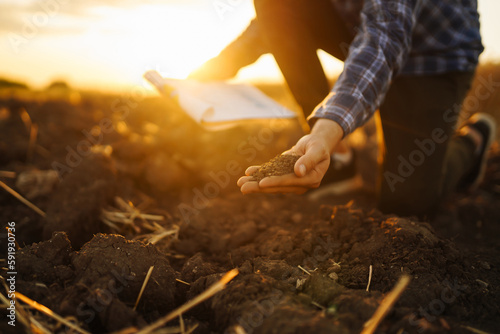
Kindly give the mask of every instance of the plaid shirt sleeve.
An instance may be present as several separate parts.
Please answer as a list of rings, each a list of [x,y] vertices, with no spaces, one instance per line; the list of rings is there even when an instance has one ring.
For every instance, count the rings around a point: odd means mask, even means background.
[[[376,109],[381,105],[392,79],[402,68],[408,56],[411,46],[411,39],[422,0],[365,0],[361,15],[361,24],[351,45],[344,66],[344,70],[338,79],[331,92],[308,119],[311,125],[319,118],[327,118],[336,122],[344,129],[344,135],[348,135],[372,116]]]

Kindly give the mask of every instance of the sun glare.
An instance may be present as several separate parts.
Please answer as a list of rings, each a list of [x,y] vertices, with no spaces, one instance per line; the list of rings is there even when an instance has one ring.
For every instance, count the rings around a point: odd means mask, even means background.
[[[105,60],[104,66],[108,66],[108,70],[114,68],[116,73],[122,71],[122,80],[138,83],[145,71],[152,69],[156,70],[164,76],[182,79],[207,60],[214,56],[242,30],[248,22],[241,22],[235,26],[234,22],[228,21],[226,25],[217,18],[202,10],[195,11],[185,7],[178,8],[171,6],[152,6],[144,5],[134,10],[122,10],[114,8],[104,7],[95,8],[95,13],[106,18],[86,32],[82,37],[95,47],[89,51],[89,57]]]
[[[254,15],[252,2],[242,2],[221,17],[212,4],[208,2],[204,5],[191,5],[181,2],[174,4],[166,2],[165,4],[124,6],[90,6],[84,11],[75,16],[63,13],[50,19],[50,25],[40,27],[35,35],[26,42],[18,52],[10,52],[4,60],[4,75],[9,75],[30,81],[34,86],[45,87],[51,80],[58,79],[68,80],[70,84],[91,89],[120,90],[133,85],[144,84],[142,77],[147,70],[155,69],[164,76],[181,79],[209,59],[215,56],[246,27]],[[6,51],[12,51],[6,40]]]
[[[84,6],[79,5],[57,13],[45,24],[37,27],[35,33],[24,41],[19,51],[14,50],[6,35],[14,33],[22,37],[26,22],[34,19],[34,12],[22,12],[22,19],[1,36],[2,54],[2,76],[26,81],[34,87],[41,88],[49,84],[51,80],[66,80],[75,87],[92,89],[119,90],[138,84],[150,87],[141,79],[144,73],[150,69],[158,70],[163,76],[182,79],[208,59],[215,56],[229,43],[243,31],[255,14],[251,1],[225,1],[178,0],[174,1],[139,3],[110,6],[100,5],[94,2]],[[496,0],[484,0],[480,4],[484,41],[487,49],[481,59],[498,59],[498,51],[495,34],[498,23],[493,16],[496,11],[490,9],[498,7]],[[236,79],[241,81],[283,79],[272,56],[268,55],[261,58],[257,63],[240,71]],[[342,68],[342,63],[320,51],[320,57],[328,74],[334,77]],[[216,7],[218,3],[228,4],[222,14]],[[40,12],[40,8],[35,6],[35,13]]]

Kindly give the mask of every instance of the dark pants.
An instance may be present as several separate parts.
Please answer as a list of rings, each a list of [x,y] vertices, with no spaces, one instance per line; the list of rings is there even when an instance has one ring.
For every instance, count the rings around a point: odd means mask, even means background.
[[[460,72],[429,76],[400,76],[395,78],[380,110],[381,129],[385,144],[383,148],[384,155],[379,186],[379,207],[383,212],[404,215],[424,215],[431,212],[445,195],[456,189],[460,180],[471,167],[474,158],[472,142],[454,135],[457,123],[457,108],[465,97],[474,74]],[[304,111],[306,117],[319,104],[331,90],[317,55],[317,50],[321,49],[341,60],[345,60],[347,48],[353,37],[329,0],[288,0],[284,1],[268,0],[255,0],[254,2],[262,37],[273,54],[293,95]]]

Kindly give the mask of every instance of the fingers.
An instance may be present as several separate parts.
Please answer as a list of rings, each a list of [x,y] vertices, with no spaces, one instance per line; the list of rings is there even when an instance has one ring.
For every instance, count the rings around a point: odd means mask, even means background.
[[[239,181],[238,180],[238,184],[240,187],[240,191],[244,194],[256,193],[261,192],[259,187],[258,182],[254,181],[245,182],[240,185]]]
[[[251,166],[247,168],[245,172],[245,175],[250,176],[254,174],[260,167],[261,166]]]
[[[246,169],[245,174],[247,176],[240,177],[237,182],[237,185],[240,187],[245,183],[252,181],[253,179],[252,175],[261,167],[259,166],[251,166]]]
[[[305,177],[298,177],[292,173],[284,175],[278,176],[272,176],[262,179],[259,183],[260,188],[292,187],[294,186],[299,187],[314,188],[319,186],[321,179],[314,170]]]
[[[259,182],[253,180],[252,176],[245,176],[240,178],[237,182],[237,184],[243,194],[258,193],[292,193],[301,194],[307,191],[311,187],[310,185],[302,186],[298,186],[292,181],[286,181],[286,183],[291,185],[284,185],[283,178],[285,176],[273,177],[267,177],[263,179]],[[297,177],[293,174],[289,174],[286,176],[290,176],[296,179]],[[285,180],[289,178],[287,177]],[[282,180],[275,180],[280,179]]]
[[[263,188],[259,187],[259,183],[255,181],[250,181],[252,182],[247,182],[242,185],[240,189],[243,194],[262,193],[272,194],[283,193],[290,193],[301,194],[305,193],[308,189],[303,187],[298,187],[294,186],[290,187],[281,187]]]
[[[243,176],[238,179],[237,184],[240,188],[241,187],[246,183],[250,182],[254,182],[259,183],[256,181],[254,181],[252,176]]]
[[[304,187],[302,186],[315,187],[310,185],[315,182],[311,181],[318,177],[314,171],[314,170],[305,178],[298,178],[295,174],[291,173],[279,176],[274,176],[266,177],[259,182],[258,183],[259,187],[262,188],[277,187],[282,186],[286,187],[295,186]],[[237,182],[237,185],[240,187],[245,183],[253,181],[252,175],[261,167],[259,166],[252,166],[247,168],[245,172],[246,176],[241,177]]]
[[[300,177],[304,177],[307,173],[307,169],[306,164],[302,163],[304,162],[299,162],[300,158],[296,163],[294,167],[294,171],[296,176]]]

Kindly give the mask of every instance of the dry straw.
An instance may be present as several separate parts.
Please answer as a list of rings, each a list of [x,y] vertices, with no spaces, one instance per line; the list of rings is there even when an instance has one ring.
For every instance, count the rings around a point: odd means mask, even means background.
[[[137,334],[144,334],[151,333],[167,323],[183,314],[192,308],[210,298],[214,295],[220,291],[225,288],[226,284],[230,282],[239,273],[237,269],[233,269],[224,275],[221,280],[217,282],[211,286],[205,291],[196,297],[175,310],[139,331]]]
[[[410,277],[406,275],[401,277],[393,289],[386,296],[382,301],[378,308],[370,320],[369,320],[364,324],[364,328],[361,334],[370,334],[374,333],[376,329],[388,313],[404,291],[408,285],[410,281]]]
[[[140,291],[133,309],[135,311],[138,305],[143,293],[148,282],[152,273],[154,266],[151,266],[148,271]]]
[[[370,285],[371,283],[373,270],[373,266],[371,264],[369,267],[369,275],[367,287],[366,286],[366,291],[369,292]]]
[[[18,193],[13,189],[4,183],[5,182],[0,181],[0,186],[8,192],[17,199],[30,208],[38,214],[44,218],[46,217],[46,213],[44,212],[35,205]]]
[[[20,293],[16,291],[15,298],[20,300],[28,305],[32,308],[52,318],[58,322],[63,324],[68,327],[80,333],[85,334],[90,334],[90,333],[82,329],[78,326],[74,324],[63,318],[59,315],[47,307],[34,301]]]

